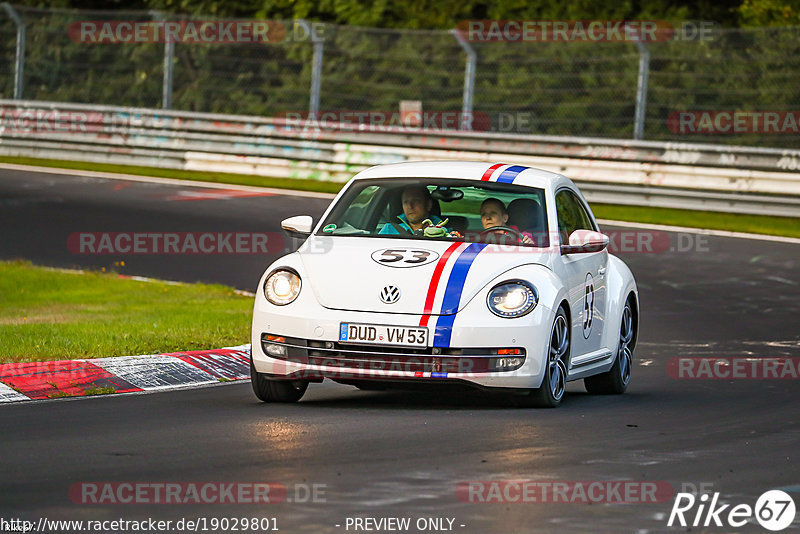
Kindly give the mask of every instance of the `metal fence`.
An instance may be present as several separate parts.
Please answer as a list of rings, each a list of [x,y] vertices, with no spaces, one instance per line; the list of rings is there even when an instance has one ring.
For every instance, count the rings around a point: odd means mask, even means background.
[[[207,20],[152,12],[41,9],[4,4],[0,16],[0,98],[86,103],[265,116],[332,111],[396,111],[402,100],[420,101],[425,112],[458,112],[466,110],[486,118],[482,127],[493,132],[545,135],[569,135],[795,148],[799,135],[788,127],[779,132],[690,133],[673,131],[668,120],[680,111],[756,111],[793,112],[800,99],[800,27],[760,29],[714,29],[693,38],[646,43],[622,42],[481,42],[465,40],[459,32],[375,29],[291,21],[277,21],[284,29],[283,39],[267,43],[228,43],[147,42],[107,44],[84,42],[69,33],[80,21],[176,21]]]
[[[797,167],[798,160],[786,157],[783,150],[775,149],[683,144],[458,131],[363,129],[341,124],[327,130],[313,132],[305,129],[302,121],[250,116],[0,99],[0,113],[13,128],[0,129],[0,155],[85,161],[341,182],[348,180],[353,174],[373,165],[414,160],[476,160],[490,163],[507,161],[562,173],[577,181],[590,201],[595,202],[800,217],[800,174],[784,170]]]

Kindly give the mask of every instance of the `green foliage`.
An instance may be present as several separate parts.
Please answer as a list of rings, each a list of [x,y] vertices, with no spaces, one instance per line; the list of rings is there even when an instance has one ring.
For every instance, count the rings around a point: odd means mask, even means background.
[[[671,113],[687,110],[736,110],[771,111],[794,110],[800,97],[800,31],[796,28],[723,29],[738,22],[769,25],[800,24],[800,0],[753,0],[693,3],[660,1],[611,3],[594,0],[555,4],[541,0],[513,0],[489,5],[471,0],[418,1],[294,0],[217,2],[212,0],[144,0],[133,6],[193,14],[196,18],[255,16],[282,20],[287,33],[282,41],[265,44],[175,44],[172,105],[173,109],[266,116],[308,112],[311,81],[313,45],[291,18],[332,21],[352,26],[325,24],[319,27],[324,41],[320,110],[397,112],[401,100],[421,100],[425,112],[458,112],[462,106],[466,54],[450,32],[420,28],[451,28],[466,19],[596,19],[618,20],[636,18],[667,19],[680,30],[686,18],[718,20],[719,24],[701,39],[648,43],[651,59],[645,127],[645,139],[796,147],[796,135],[737,134],[729,135],[678,134],[669,130],[667,120]],[[632,138],[640,50],[632,43],[530,42],[472,42],[477,58],[473,110],[490,119],[493,131],[555,135],[583,135],[617,138]],[[24,97],[30,99],[151,107],[161,106],[164,44],[89,44],[72,41],[65,30],[79,20],[151,20],[149,12],[95,13],[18,8],[28,26]],[[14,26],[6,17],[0,20],[0,97],[9,98],[13,90]],[[370,26],[402,26],[415,29],[378,29]],[[169,15],[172,19],[185,20],[187,15]]]
[[[736,25],[738,0],[675,1],[663,0],[609,2],[605,0],[581,0],[573,2],[553,2],[545,0],[509,0],[489,3],[484,0],[260,0],[243,0],[223,2],[218,0],[141,0],[150,8],[180,13],[202,14],[218,16],[253,16],[271,19],[299,18],[336,24],[388,28],[425,29],[447,29],[455,27],[461,20],[482,19],[551,20],[628,19],[693,19],[712,20],[727,26]]]
[[[800,25],[800,1],[796,0],[744,0],[738,8],[741,24],[745,26],[761,27],[766,26],[785,26]]]
[[[554,2],[547,0],[508,0],[488,3],[484,0],[48,0],[21,0],[13,3],[22,6],[45,8],[119,9],[156,10],[172,13],[211,16],[274,19],[288,19],[299,18],[337,24],[389,28],[426,29],[447,29],[455,27],[462,20],[481,19],[550,20],[630,19],[647,20],[710,20],[727,27],[737,26],[740,21],[748,25],[769,25],[774,16],[784,17],[786,6],[797,12],[797,0],[658,0],[609,2],[605,0],[579,0],[571,2]],[[759,18],[761,13],[770,13],[766,18]]]

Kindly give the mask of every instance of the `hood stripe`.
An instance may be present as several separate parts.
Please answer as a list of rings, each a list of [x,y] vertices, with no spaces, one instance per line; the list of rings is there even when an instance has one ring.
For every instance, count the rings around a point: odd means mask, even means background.
[[[518,166],[511,166],[502,171],[495,182],[502,183],[512,183],[519,173],[529,168],[529,167],[522,166],[516,165]]]
[[[454,319],[460,303],[466,277],[476,257],[488,245],[484,244],[474,243],[461,252],[452,268],[446,287],[440,313],[437,319],[433,347],[449,347]]]
[[[426,298],[423,314],[420,320],[419,326],[427,326],[433,308],[433,304],[441,276],[447,262],[451,255],[463,243],[455,242],[442,254],[435,267],[429,286]]]
[[[501,163],[497,163],[488,168],[484,173],[481,178],[482,181],[489,181],[492,175],[498,168],[503,166],[505,164]]]

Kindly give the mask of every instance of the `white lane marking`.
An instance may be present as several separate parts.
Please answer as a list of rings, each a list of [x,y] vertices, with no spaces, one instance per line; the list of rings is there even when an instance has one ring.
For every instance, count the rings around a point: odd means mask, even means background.
[[[796,286],[797,284],[798,283],[778,276],[766,276],[766,280],[767,279],[774,281],[775,281],[789,285]]]
[[[601,219],[597,219],[598,223],[606,225],[634,228],[659,230],[673,232],[680,232],[721,237],[727,237],[777,242],[785,243],[800,244],[800,238],[796,238],[761,234],[704,229],[666,225]]]
[[[276,195],[332,199],[336,194],[294,190],[230,184],[166,178],[95,171],[87,171],[72,169],[62,169],[54,167],[47,167],[0,163],[0,169],[65,175],[120,180],[181,186],[189,186],[213,189],[224,189],[275,194]]]
[[[0,382],[0,403],[7,402],[11,402],[25,400],[30,400],[28,397],[18,392],[5,384]]]
[[[176,194],[166,197],[165,200],[170,201],[186,201],[209,200],[228,200],[234,198],[244,198],[266,196],[275,196],[274,194],[264,191],[241,191],[229,188],[211,191],[197,191],[181,190]]]

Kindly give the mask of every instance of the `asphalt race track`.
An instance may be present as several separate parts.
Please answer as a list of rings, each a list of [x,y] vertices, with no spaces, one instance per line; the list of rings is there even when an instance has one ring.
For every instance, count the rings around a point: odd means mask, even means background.
[[[766,532],[753,520],[743,528],[666,526],[676,491],[718,492],[720,503],[753,505],[765,490],[783,488],[800,504],[800,377],[777,379],[689,379],[670,376],[670,359],[689,356],[753,358],[800,357],[800,244],[671,233],[658,237],[669,244],[658,251],[621,253],[639,283],[642,321],[631,386],[623,397],[588,396],[579,381],[571,384],[562,407],[553,411],[509,408],[499,399],[465,392],[368,392],[332,383],[314,384],[297,405],[266,405],[257,401],[247,383],[161,393],[18,403],[0,406],[0,517],[31,520],[205,519],[208,531],[233,531],[209,523],[214,518],[271,518],[281,532],[366,532],[367,522],[357,531],[352,518],[410,518],[412,532],[514,533],[523,532]],[[0,256],[60,267],[114,268],[123,273],[177,280],[219,282],[252,291],[274,254],[81,254],[69,249],[70,235],[83,232],[277,232],[281,218],[298,214],[320,215],[328,199],[303,196],[236,196],[193,187],[1,170],[0,185]],[[269,504],[86,504],[69,489],[83,482],[169,483],[173,482],[274,483],[286,488],[285,502]],[[554,483],[604,481],[668,484],[672,490],[662,502],[585,503],[573,495],[568,502],[477,502],[462,490],[469,482],[522,480]],[[340,266],[344,283],[357,283],[357,275]],[[392,522],[372,531],[389,532]],[[788,530],[800,531],[800,518]],[[419,518],[441,519],[419,525]]]

